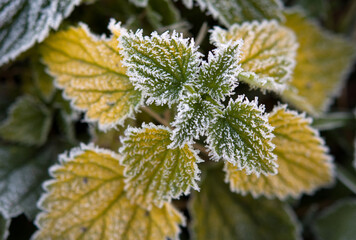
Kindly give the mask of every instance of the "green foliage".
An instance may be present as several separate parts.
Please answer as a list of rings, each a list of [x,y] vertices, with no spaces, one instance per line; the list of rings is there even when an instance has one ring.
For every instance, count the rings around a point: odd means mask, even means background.
[[[280,20],[283,19],[282,12],[282,4],[280,0],[196,0],[196,1],[202,10],[207,10],[208,13],[212,15],[220,21],[224,26],[229,26],[234,23],[240,23],[246,21],[256,20],[271,19],[276,19]],[[183,1],[187,7],[191,7],[194,0],[187,1]]]
[[[27,147],[0,145],[0,210],[7,219],[17,216],[21,213],[25,213],[30,219],[34,219],[38,211],[36,203],[43,191],[41,184],[44,180],[50,178],[47,171],[50,166],[53,165],[58,155],[62,149],[59,149],[54,142],[46,145],[39,149]]]
[[[121,35],[120,42],[124,59],[124,66],[128,67],[128,74],[136,89],[141,91],[148,97],[147,102],[149,104],[153,102],[160,105],[168,103],[170,105],[178,102],[186,90],[185,86],[195,79],[199,69],[200,55],[194,45],[194,41],[188,39],[184,39],[183,36],[175,32],[171,36],[167,32],[160,36],[155,32],[149,37],[142,37],[142,30],[135,33],[131,32]]]
[[[314,226],[316,235],[324,240],[353,239],[356,233],[356,230],[354,226],[354,221],[356,218],[356,204],[355,200],[348,199],[337,203],[324,210],[317,218]]]
[[[267,200],[262,198],[256,199],[250,196],[244,197],[230,192],[229,188],[223,181],[223,177],[221,173],[221,169],[209,169],[206,173],[205,179],[202,184],[200,192],[194,192],[190,207],[190,211],[193,221],[191,229],[194,239],[201,240],[205,240],[224,239],[228,240],[241,239],[251,240],[260,239],[282,239],[300,239],[300,229],[296,222],[296,217],[292,212],[291,208],[283,203],[278,201]]]
[[[28,145],[42,145],[46,141],[51,125],[52,119],[52,115],[50,110],[42,103],[36,99],[30,96],[24,96],[20,98],[11,106],[8,117],[5,121],[1,123],[0,128],[0,137],[8,141],[20,143]]]
[[[10,224],[10,220],[6,218],[1,214],[0,217],[0,239],[5,239],[8,237],[9,231],[8,233],[8,228]]]
[[[79,4],[81,0],[66,0],[62,1],[56,0],[24,0],[20,1],[0,1],[1,16],[0,27],[0,65],[1,65],[15,59],[18,55],[27,50],[37,42],[42,42],[47,36],[50,30],[58,28],[63,18],[67,17],[73,10],[75,6]]]
[[[177,198],[183,194],[188,194],[191,188],[199,190],[196,181],[199,180],[198,174],[200,173],[196,163],[202,162],[190,145],[186,145],[181,148],[167,149],[171,142],[169,129],[152,125],[143,125],[142,129],[132,128],[128,128],[125,133],[125,138],[122,140],[123,146],[120,152],[123,154],[122,164],[125,166],[126,186],[127,193],[132,202],[136,202],[146,208],[151,208],[152,204],[162,207],[163,203],[171,200],[171,198]]]
[[[273,153],[274,145],[272,141],[273,136],[272,132],[273,128],[268,124],[268,119],[264,114],[264,108],[261,106],[257,107],[257,100],[251,102],[243,96],[239,96],[235,101],[230,101],[226,109],[208,129],[208,146],[212,153],[214,161],[222,158],[233,164],[238,170],[245,169],[248,174],[255,173],[257,174],[262,173],[266,175],[271,174],[276,174],[277,170],[276,157]]]
[[[0,238],[23,239],[30,237],[37,240],[120,239],[136,240],[191,239],[309,239],[318,238],[351,239],[355,233],[352,224],[356,219],[353,201],[342,200],[355,194],[355,133],[353,110],[356,93],[352,83],[346,81],[354,63],[356,50],[351,41],[340,34],[352,36],[356,3],[317,2],[318,12],[306,0],[288,1],[288,6],[298,4],[307,8],[308,13],[320,19],[310,20],[304,12],[287,7],[279,0],[116,0],[94,1],[5,0],[0,3]],[[28,232],[22,221],[28,221],[37,226],[36,232]],[[346,93],[333,105],[331,101],[342,93]],[[285,100],[294,105],[279,104]],[[293,107],[307,112],[296,112]]]

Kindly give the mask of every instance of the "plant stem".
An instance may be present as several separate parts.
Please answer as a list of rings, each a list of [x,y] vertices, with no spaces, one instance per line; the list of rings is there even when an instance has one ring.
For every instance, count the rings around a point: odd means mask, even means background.
[[[169,121],[168,121],[160,116],[160,115],[153,111],[151,108],[144,106],[145,107],[141,107],[141,109],[151,116],[153,118],[163,125],[167,126],[167,127],[171,128]]]
[[[195,45],[195,46],[199,46],[201,44],[205,37],[208,31],[208,26],[207,22],[204,22],[200,29],[198,34],[196,38]]]
[[[205,147],[202,145],[198,143],[196,143],[192,146],[194,146],[194,148],[198,149],[202,154],[208,157],[209,157],[209,155]]]

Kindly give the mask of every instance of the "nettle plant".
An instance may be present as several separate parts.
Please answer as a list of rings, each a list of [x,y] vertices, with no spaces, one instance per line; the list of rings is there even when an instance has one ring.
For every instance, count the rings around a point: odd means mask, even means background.
[[[296,217],[287,203],[305,194],[312,194],[319,188],[332,185],[334,181],[334,165],[328,148],[312,124],[312,116],[321,115],[329,106],[332,98],[338,94],[354,57],[355,48],[345,39],[325,32],[316,24],[308,20],[300,10],[285,10],[279,1],[262,1],[254,8],[244,6],[247,1],[222,1],[196,1],[202,9],[206,9],[227,28],[216,26],[209,31],[211,50],[204,55],[193,39],[173,30],[162,33],[153,32],[145,36],[142,30],[133,31],[112,19],[109,24],[110,37],[93,35],[84,23],[51,34],[39,47],[39,52],[57,88],[63,90],[63,97],[71,102],[71,109],[85,112],[85,121],[98,128],[104,136],[114,130],[123,129],[120,139],[115,138],[119,146],[116,150],[100,147],[97,142],[83,143],[59,156],[59,162],[48,169],[52,179],[44,182],[45,192],[37,203],[40,211],[35,221],[38,228],[32,239],[179,239],[180,226],[188,226],[194,239],[299,239],[301,232]],[[52,114],[45,107],[39,108],[35,99],[28,96],[16,102],[0,129],[1,136],[6,140],[42,143],[46,141],[46,133],[42,132],[30,139],[20,139],[24,132],[35,131],[31,125],[12,130],[17,120],[28,108],[45,116]],[[270,111],[256,98],[250,99],[244,94],[237,94],[242,83],[268,94],[274,94],[283,100]],[[179,197],[187,202],[191,222],[174,205]],[[1,208],[6,219],[23,211],[20,206],[13,214],[5,208],[12,197],[8,197]],[[5,62],[19,54],[11,50],[1,61]],[[49,101],[47,105],[64,107],[66,101]],[[146,114],[146,120],[139,122],[133,120],[137,114]],[[40,124],[47,133],[51,119]],[[70,108],[64,119],[74,121]],[[148,1],[133,1],[140,6],[146,6]],[[307,113],[291,110],[287,103]],[[186,6],[193,7],[193,1],[183,1]],[[270,6],[258,15],[263,6]],[[230,6],[232,11],[225,11]]]

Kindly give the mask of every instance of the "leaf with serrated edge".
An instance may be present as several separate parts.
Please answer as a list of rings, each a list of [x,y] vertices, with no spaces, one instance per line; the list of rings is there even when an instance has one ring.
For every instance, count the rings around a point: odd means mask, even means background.
[[[207,131],[207,138],[208,148],[213,160],[218,160],[221,158],[229,162],[238,169],[245,169],[248,174],[255,173],[257,176],[261,173],[265,175],[276,174],[277,170],[276,157],[272,152],[274,148],[272,141],[273,136],[272,131],[273,129],[268,122],[268,118],[264,113],[264,105],[257,106],[257,98],[251,102],[241,94],[236,100],[231,100],[221,116],[218,116],[214,124],[211,125]]]
[[[213,51],[209,52],[208,58],[208,62],[203,61],[200,69],[200,73],[198,79],[194,81],[192,87],[195,87],[200,94],[207,94],[217,101],[224,101],[226,96],[232,95],[234,88],[238,85],[238,81],[237,77],[242,70],[239,64],[241,51],[241,47],[244,43],[240,40],[219,44],[217,46]]]
[[[118,51],[118,43],[117,38],[120,33],[120,27],[112,20],[108,26],[114,34],[110,39],[103,38],[98,38],[90,33],[87,27],[82,24],[76,28],[71,27],[68,30],[59,32],[49,37],[40,48],[45,62],[48,66],[51,74],[55,76],[57,86],[64,89],[65,97],[71,100],[74,108],[82,111],[86,111],[86,120],[90,122],[98,121],[99,129],[104,130],[115,127],[118,124],[123,124],[125,119],[133,116],[134,111],[139,107],[142,102],[142,98],[140,93],[134,89],[126,74],[126,68],[121,65],[122,59]]]
[[[9,231],[8,231],[10,224],[11,220],[10,219],[6,219],[3,215],[3,214],[0,213],[0,239],[5,240],[6,240],[9,234]]]
[[[230,164],[226,164],[225,169],[227,173],[226,177],[226,181],[230,182],[231,190],[242,194],[251,193],[255,196],[264,195],[271,198],[276,196],[280,199],[284,199],[289,196],[298,197],[303,193],[311,194],[317,189],[323,186],[328,185],[333,181],[334,177],[333,167],[330,156],[324,142],[319,136],[318,132],[310,127],[311,119],[292,111],[286,109],[286,106],[277,106],[269,115],[269,123],[275,128],[273,132],[275,136],[272,141],[276,147],[274,151],[278,158],[277,162],[279,166],[277,175],[271,176],[263,176],[257,177],[238,170]]]
[[[235,240],[239,239],[248,240],[256,240],[260,239],[269,240],[285,240],[300,239],[300,231],[297,219],[290,207],[285,204],[278,201],[273,201],[262,198],[254,199],[250,196],[245,197],[232,193],[223,181],[223,174],[220,168],[208,170],[205,178],[202,183],[200,192],[193,192],[189,206],[190,214],[192,218],[191,229],[192,239],[199,240]]]
[[[6,218],[11,218],[23,213],[30,219],[34,218],[38,212],[36,205],[36,203],[42,193],[41,183],[49,178],[47,170],[54,162],[59,150],[57,144],[51,143],[40,148],[28,147],[23,147],[12,145],[0,145],[0,210]]]
[[[218,27],[214,28],[211,37],[211,41],[215,43],[224,43],[228,41],[242,39],[244,42],[241,49],[241,59],[240,63],[243,70],[238,76],[239,80],[248,83],[251,87],[281,92],[286,88],[286,83],[290,80],[295,64],[296,51],[298,46],[294,33],[289,29],[280,25],[275,20],[258,22],[256,21],[243,23],[242,25],[234,24],[227,31]]]
[[[128,69],[127,73],[134,85],[136,89],[142,91],[144,95],[148,97],[147,104],[154,102],[159,105],[168,103],[170,105],[178,102],[184,91],[186,91],[185,85],[190,81],[194,81],[196,79],[201,61],[200,57],[202,56],[194,45],[193,39],[184,39],[182,35],[174,31],[170,34],[166,32],[159,36],[155,31],[150,36],[142,36],[142,29],[135,33],[131,32],[124,33],[120,36],[119,41],[121,50],[120,52],[123,56],[124,64]]]
[[[39,229],[32,238],[40,240],[69,239],[100,239],[104,240],[125,239],[129,240],[144,239],[156,240],[169,238],[177,239],[179,231],[178,224],[185,224],[182,215],[169,204],[165,204],[161,209],[154,207],[149,211],[143,209],[137,205],[131,204],[124,190],[124,183],[123,168],[119,163],[120,157],[110,151],[96,148],[92,145],[81,145],[80,149],[73,149],[68,156],[64,154],[60,156],[60,165],[56,165],[49,170],[54,179],[46,182],[44,186],[47,192],[39,201],[39,205],[44,211],[37,216],[36,223]]]
[[[14,60],[17,56],[31,47],[37,42],[42,42],[47,36],[51,29],[57,29],[63,19],[69,15],[73,10],[75,6],[79,4],[81,0],[6,0],[0,2],[0,66],[11,60]]]
[[[11,105],[7,119],[0,124],[0,137],[7,141],[19,143],[27,145],[42,145],[46,140],[48,136],[52,121],[52,114],[50,110],[41,102],[35,98],[31,96],[23,96],[18,98],[16,102]]]
[[[171,138],[172,142],[169,146],[169,148],[179,147],[183,147],[186,143],[193,144],[193,139],[196,139],[200,136],[205,134],[206,130],[209,126],[215,117],[216,113],[215,106],[208,101],[202,99],[200,95],[195,94],[181,100],[178,106],[177,110],[178,112],[176,116],[175,120],[171,125],[176,128],[173,130]]]
[[[132,201],[148,209],[154,204],[159,207],[172,198],[177,198],[183,194],[188,194],[191,188],[200,190],[196,182],[199,178],[200,171],[197,165],[201,160],[191,146],[187,144],[181,148],[169,149],[168,146],[171,142],[170,138],[171,132],[168,128],[151,124],[147,125],[143,124],[142,128],[128,128],[125,132],[125,138],[122,139],[123,145],[120,151],[123,155],[122,164],[125,165],[126,189],[128,196]]]
[[[301,12],[295,11],[286,12],[286,20],[285,25],[295,32],[299,46],[296,59],[297,63],[288,89],[282,93],[283,100],[293,104],[297,108],[313,115],[317,115],[326,111],[332,102],[332,99],[336,97],[340,94],[349,73],[352,69],[353,63],[355,59],[356,49],[350,42],[340,36],[327,32],[314,22],[307,19]]]
[[[218,19],[221,23],[227,27],[231,25],[231,24],[254,20],[272,19],[283,20],[282,8],[283,10],[283,3],[279,0],[196,0],[202,11],[207,9],[207,10],[214,18]]]

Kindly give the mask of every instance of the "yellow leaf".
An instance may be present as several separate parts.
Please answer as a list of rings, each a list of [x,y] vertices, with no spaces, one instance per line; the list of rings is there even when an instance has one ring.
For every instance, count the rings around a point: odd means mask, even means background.
[[[299,12],[289,12],[285,14],[286,18],[285,25],[293,30],[296,34],[299,45],[296,59],[297,63],[294,72],[292,80],[289,87],[282,95],[285,101],[292,103],[296,107],[301,110],[306,111],[310,114],[317,115],[327,110],[333,98],[339,95],[347,76],[351,69],[356,51],[356,48],[348,41],[341,37],[322,30],[316,23],[307,19],[304,15]]]
[[[36,223],[39,229],[32,238],[40,240],[47,240],[64,239],[68,240],[83,239],[113,240],[122,239],[132,240],[143,239],[157,240],[155,239],[177,238],[179,230],[178,224],[184,224],[184,218],[170,204],[166,204],[161,208],[154,207],[149,211],[131,203],[124,190],[124,183],[123,168],[119,163],[120,156],[116,155],[110,151],[96,148],[91,145],[87,146],[82,145],[80,149],[73,149],[69,155],[60,155],[60,165],[53,166],[50,171],[54,179],[45,183],[46,194],[42,196],[39,205],[43,211],[37,216]]]
[[[199,180],[199,176],[200,171],[198,168],[197,163],[202,161],[190,145],[186,144],[181,148],[168,148],[172,141],[170,140],[171,132],[169,129],[161,126],[158,127],[152,124],[148,125],[143,124],[142,128],[129,128],[125,133],[126,137],[122,140],[123,148],[119,150],[124,154],[122,162],[126,167],[125,174],[128,178],[126,182],[126,187],[128,196],[132,201],[137,203],[146,208],[150,209],[153,204],[160,207],[166,202],[171,200],[171,198],[177,198],[183,194],[188,194],[191,188],[199,190],[196,180]]]
[[[79,110],[86,111],[86,121],[97,121],[98,125],[101,130],[106,130],[113,127],[118,124],[122,124],[127,117],[132,117],[134,112],[141,103],[141,94],[135,90],[126,74],[126,68],[122,66],[121,59],[118,49],[118,43],[117,39],[121,29],[111,22],[109,26],[114,34],[110,39],[100,38],[92,35],[89,31],[87,27],[83,24],[76,28],[72,27],[65,31],[59,32],[49,37],[41,47],[42,56],[50,71],[56,78],[56,85],[64,90],[65,96],[71,100],[74,107]]]
[[[226,177],[226,181],[229,181],[231,190],[245,194],[249,192],[255,196],[264,195],[268,197],[277,197],[284,200],[287,196],[299,197],[301,193],[312,193],[318,188],[330,184],[333,180],[333,167],[330,155],[328,155],[326,146],[316,130],[312,129],[310,126],[311,121],[303,115],[298,115],[296,112],[287,110],[285,106],[275,107],[273,112],[269,116],[269,122],[274,128],[275,137],[272,141],[276,146],[274,152],[278,157],[277,163],[279,164],[278,173],[272,176],[267,176],[261,175],[259,178],[254,175],[247,175],[244,171],[239,171],[232,165],[228,163],[225,165]]]
[[[238,75],[238,79],[249,84],[253,87],[280,92],[284,90],[286,83],[290,78],[295,65],[296,50],[298,46],[295,36],[292,31],[285,27],[279,25],[276,20],[259,22],[255,21],[251,22],[246,22],[240,25],[236,24],[232,25],[227,31],[220,28],[215,28],[212,33],[211,40],[216,43],[225,43],[231,40],[235,41],[239,39],[243,39],[244,43],[241,48],[241,66],[244,70]]]

